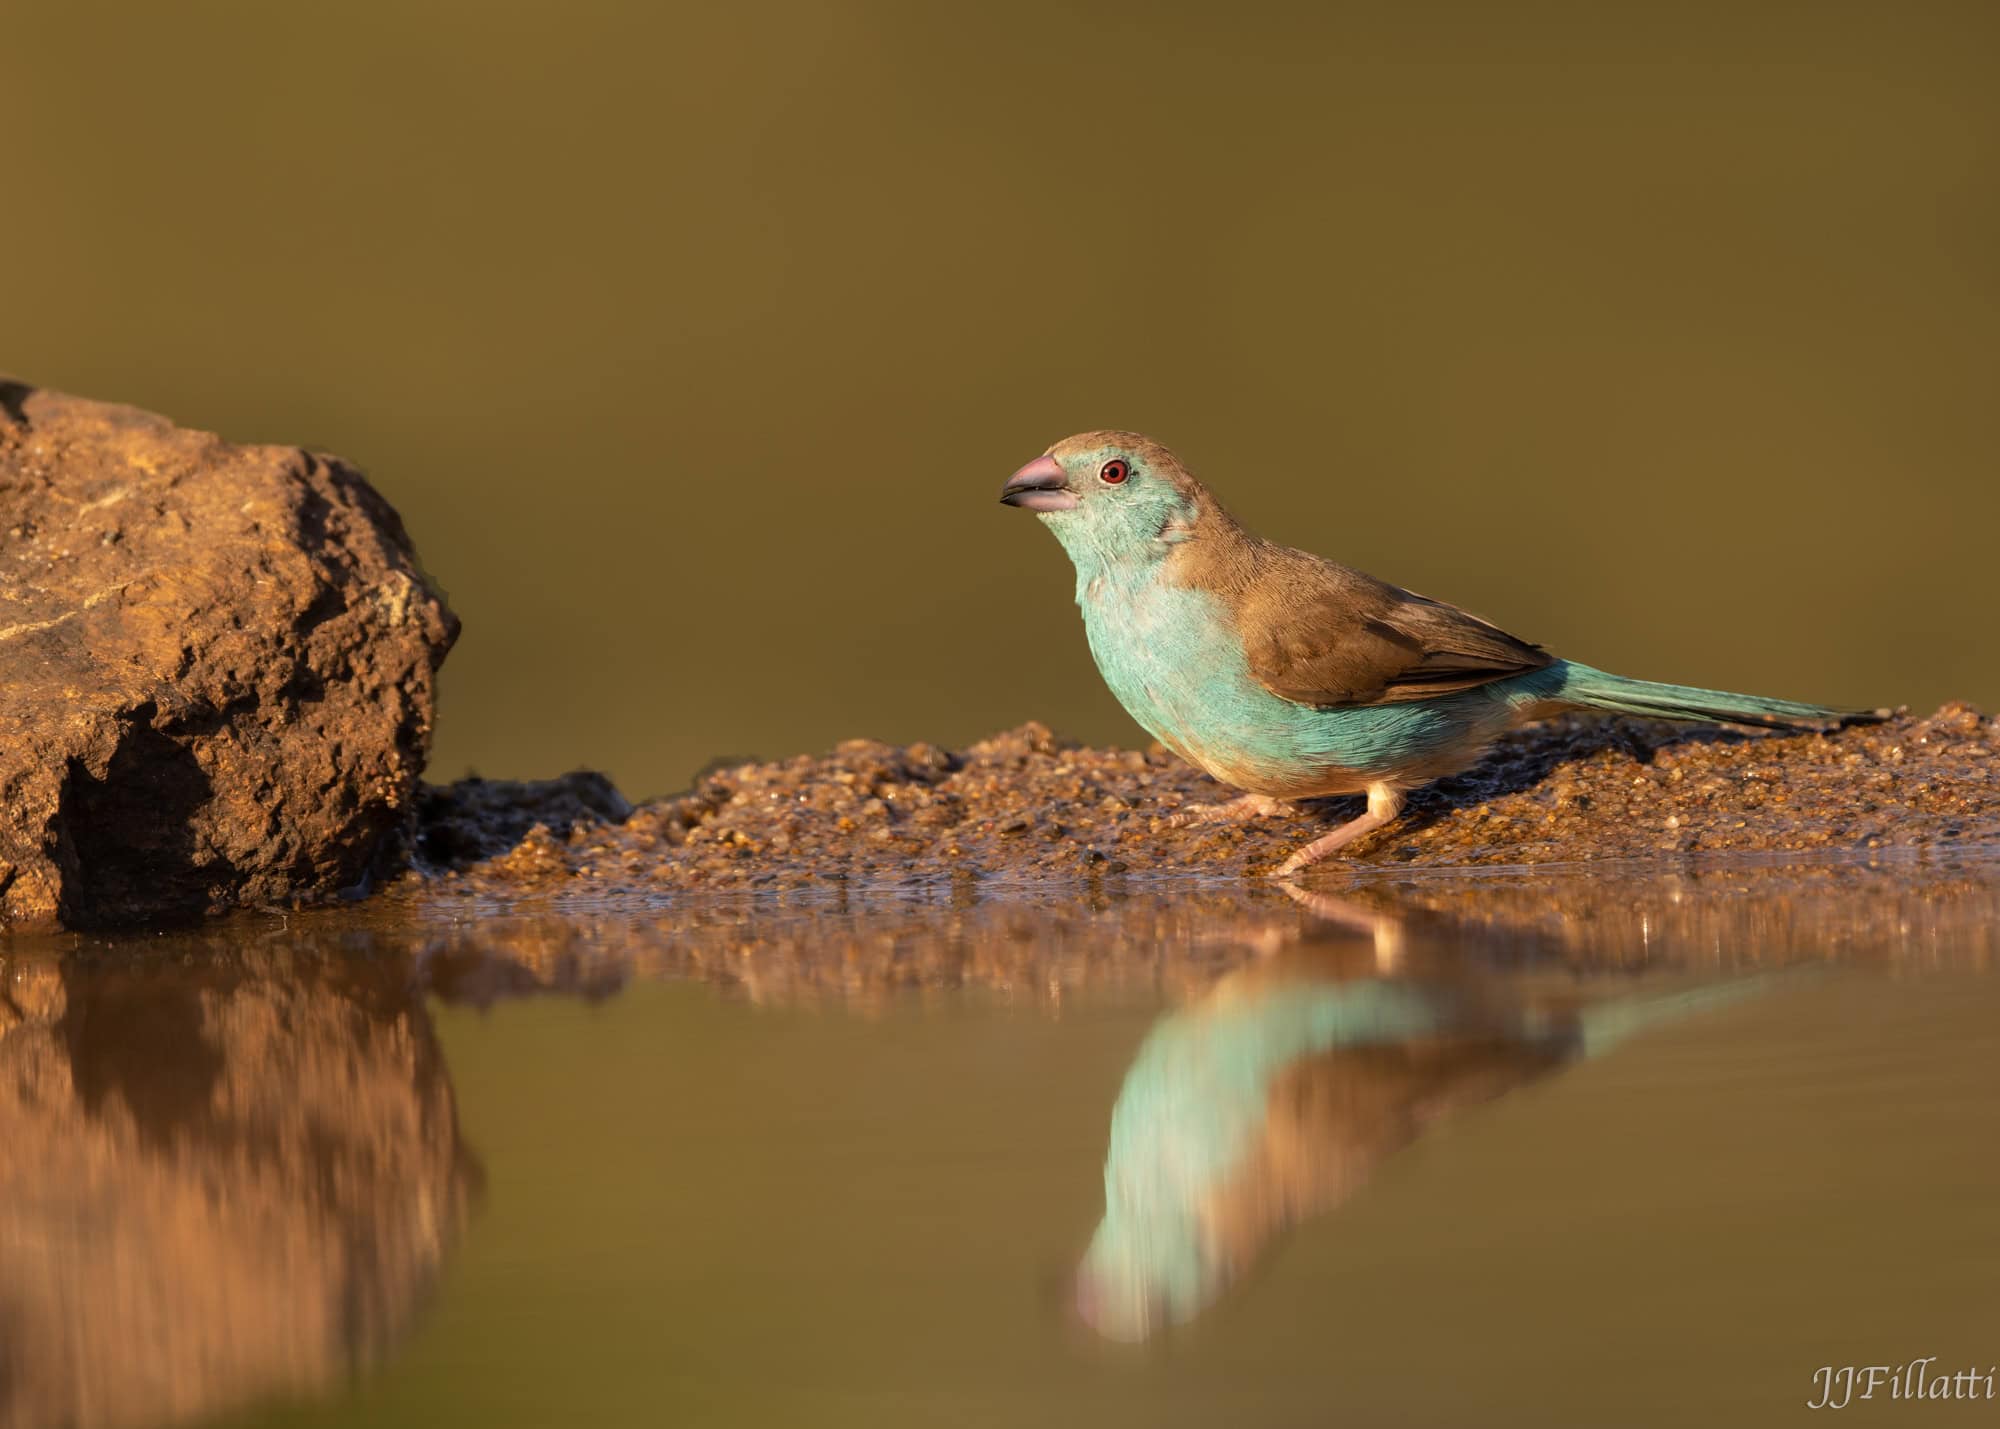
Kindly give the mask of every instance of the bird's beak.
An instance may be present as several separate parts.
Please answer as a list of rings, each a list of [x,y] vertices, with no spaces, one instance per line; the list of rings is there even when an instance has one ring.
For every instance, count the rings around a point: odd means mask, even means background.
[[[1068,486],[1067,479],[1061,467],[1052,457],[1045,455],[1025,465],[1015,472],[1003,488],[1000,499],[1002,503],[1039,512],[1069,510],[1078,506],[1078,499]]]

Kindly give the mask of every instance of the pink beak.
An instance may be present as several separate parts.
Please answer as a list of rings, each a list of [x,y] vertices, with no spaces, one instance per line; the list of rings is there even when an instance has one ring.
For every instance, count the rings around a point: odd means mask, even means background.
[[[1002,503],[1039,512],[1069,510],[1078,506],[1078,498],[1070,488],[1062,468],[1052,457],[1044,455],[1025,465],[1015,472],[1003,488],[1000,499]]]

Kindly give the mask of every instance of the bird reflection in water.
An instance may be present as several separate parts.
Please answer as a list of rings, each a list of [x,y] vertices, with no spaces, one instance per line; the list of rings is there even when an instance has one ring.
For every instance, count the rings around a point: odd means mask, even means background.
[[[1075,1277],[1075,1305],[1084,1322],[1109,1339],[1137,1342],[1195,1318],[1248,1270],[1281,1231],[1346,1199],[1388,1157],[1439,1119],[1605,1050],[1658,1022],[1747,994],[1767,981],[1758,975],[1670,991],[1631,991],[1593,1001],[1573,985],[1535,992],[1472,978],[1443,960],[1413,967],[1401,921],[1322,894],[1293,893],[1331,923],[1366,933],[1366,945],[1315,943],[1265,950],[1257,962],[1223,976],[1199,1001],[1162,1017],[1143,1042],[1114,1104],[1104,1176],[1106,1208]]]

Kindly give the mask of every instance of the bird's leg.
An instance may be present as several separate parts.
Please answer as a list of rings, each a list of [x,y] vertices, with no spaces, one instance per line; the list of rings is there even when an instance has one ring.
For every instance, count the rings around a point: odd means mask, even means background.
[[[1239,822],[1288,812],[1291,806],[1288,801],[1264,795],[1248,794],[1224,803],[1191,805],[1183,807],[1168,818],[1168,826],[1178,828],[1206,822]]]
[[[1339,849],[1387,825],[1397,817],[1405,800],[1402,792],[1385,783],[1375,783],[1368,787],[1368,805],[1365,813],[1297,850],[1272,873],[1274,877],[1286,877],[1318,862]]]

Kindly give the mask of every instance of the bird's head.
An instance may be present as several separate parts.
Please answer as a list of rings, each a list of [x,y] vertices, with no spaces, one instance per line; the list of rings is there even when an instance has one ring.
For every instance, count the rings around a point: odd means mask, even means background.
[[[1176,542],[1194,534],[1204,519],[1226,519],[1197,481],[1168,448],[1140,434],[1118,431],[1096,431],[1067,437],[1015,472],[1002,489],[1001,502],[1036,512],[1077,562],[1157,558]]]

